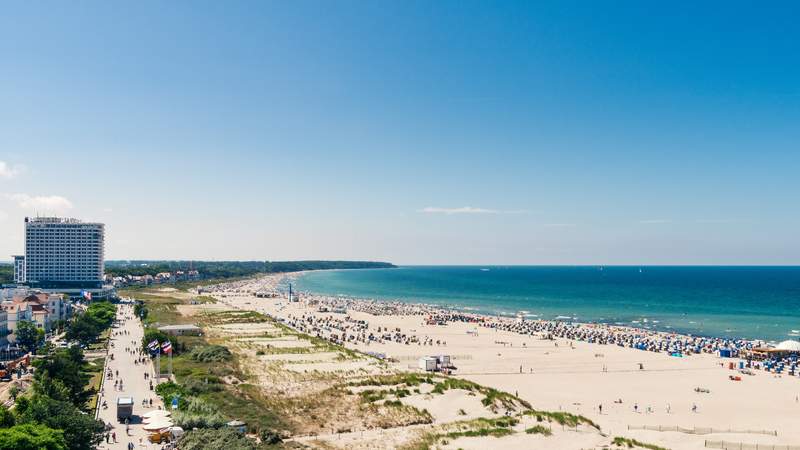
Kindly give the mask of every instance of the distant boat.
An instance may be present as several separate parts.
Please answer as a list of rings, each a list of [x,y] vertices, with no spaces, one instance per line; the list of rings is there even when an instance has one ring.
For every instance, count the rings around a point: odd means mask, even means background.
[[[640,267],[639,269],[639,273],[642,273],[642,269]]]
[[[487,272],[491,270],[488,268],[481,268],[480,271],[484,271]]]

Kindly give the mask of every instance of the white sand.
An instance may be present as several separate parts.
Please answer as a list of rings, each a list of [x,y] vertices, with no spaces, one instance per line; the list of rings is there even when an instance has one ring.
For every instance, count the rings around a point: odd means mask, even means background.
[[[392,342],[380,344],[346,344],[350,348],[365,351],[383,352],[400,360],[393,367],[407,370],[418,356],[439,354],[462,355],[452,361],[458,368],[454,375],[512,393],[517,393],[537,409],[558,411],[563,410],[584,415],[596,422],[608,436],[624,436],[674,449],[704,449],[704,439],[754,443],[774,443],[800,445],[800,429],[797,425],[800,414],[800,378],[775,378],[772,374],[758,371],[738,382],[728,380],[728,376],[736,373],[719,366],[721,362],[739,361],[702,354],[682,358],[614,346],[575,342],[559,339],[556,343],[507,332],[479,328],[477,337],[466,332],[477,328],[474,324],[452,323],[446,326],[425,326],[422,316],[377,316],[350,311],[351,318],[369,321],[371,330],[378,326],[399,327],[404,332],[446,341],[446,346],[405,345]],[[597,434],[570,432],[548,438],[524,433],[497,440],[505,448],[585,448],[607,444],[609,440]],[[299,303],[286,304],[270,299],[258,300],[248,294],[229,294],[222,301],[238,308],[261,311],[279,317],[310,315],[331,315]],[[709,435],[633,430],[627,428],[640,425],[694,427],[711,427],[716,429],[775,430],[778,436],[720,433]],[[452,444],[452,448],[487,448],[495,438],[463,438]],[[443,396],[426,406],[419,398],[413,400],[413,405],[435,411],[442,419],[461,420],[434,406]],[[477,408],[461,397],[454,405],[454,410],[461,408],[474,412]],[[695,393],[695,386],[710,389],[710,394]],[[604,407],[602,415],[597,411],[600,404]],[[638,363],[643,363],[645,370],[639,370]],[[514,346],[497,344],[500,340]],[[697,405],[697,412],[692,412],[692,405]],[[638,412],[634,412],[634,404],[638,404]]]

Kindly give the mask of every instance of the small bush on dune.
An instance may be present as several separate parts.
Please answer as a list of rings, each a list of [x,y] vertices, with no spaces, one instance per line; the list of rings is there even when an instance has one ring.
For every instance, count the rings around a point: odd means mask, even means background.
[[[198,347],[193,350],[190,355],[193,360],[200,362],[223,362],[231,359],[232,355],[228,348],[220,345],[210,345],[208,346]]]
[[[226,424],[226,420],[215,406],[198,398],[191,398],[188,402],[185,408],[174,412],[173,417],[174,422],[185,429],[200,428],[219,428]]]
[[[545,436],[549,436],[552,435],[552,431],[548,428],[541,425],[537,425],[532,427],[525,430],[527,434],[541,434]]]
[[[230,428],[223,428],[221,429],[204,429],[188,431],[178,444],[178,448],[182,450],[199,450],[214,449],[237,450],[255,450],[259,447],[254,440],[250,439],[234,430]]]

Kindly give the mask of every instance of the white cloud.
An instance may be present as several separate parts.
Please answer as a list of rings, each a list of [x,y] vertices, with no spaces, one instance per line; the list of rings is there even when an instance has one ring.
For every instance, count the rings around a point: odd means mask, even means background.
[[[62,212],[73,208],[72,202],[64,197],[56,195],[46,196],[31,196],[27,194],[7,194],[6,197],[17,203],[20,208],[43,212]]]
[[[15,178],[18,175],[24,170],[24,166],[20,165],[13,165],[13,166],[9,164],[4,161],[0,161],[0,178],[9,179]]]
[[[525,210],[502,210],[479,208],[468,206],[463,207],[451,208],[431,207],[427,207],[417,211],[421,213],[442,214],[450,215],[457,214],[516,214],[525,213]]]
[[[672,220],[664,219],[648,219],[646,220],[640,220],[639,223],[642,224],[661,224],[670,223],[671,221]]]
[[[113,209],[109,207],[108,208],[104,208],[103,211],[104,212],[109,213],[113,212]]]

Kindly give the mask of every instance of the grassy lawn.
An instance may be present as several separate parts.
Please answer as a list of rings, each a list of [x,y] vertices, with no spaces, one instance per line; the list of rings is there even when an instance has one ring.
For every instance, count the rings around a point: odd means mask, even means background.
[[[102,379],[102,371],[93,374],[88,384],[88,388],[94,388],[97,390],[99,390]],[[97,394],[91,397],[87,404],[87,409],[92,412],[97,407],[97,403],[99,395]]]
[[[89,361],[85,362],[83,371],[92,375],[87,385],[87,389],[93,388],[97,391],[100,387],[104,366],[104,358],[100,357],[101,358],[96,358]],[[87,403],[87,408],[91,411],[95,409],[97,405],[98,395],[93,395]]]

